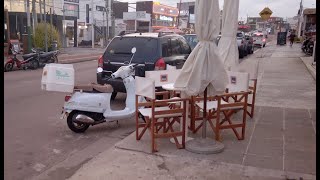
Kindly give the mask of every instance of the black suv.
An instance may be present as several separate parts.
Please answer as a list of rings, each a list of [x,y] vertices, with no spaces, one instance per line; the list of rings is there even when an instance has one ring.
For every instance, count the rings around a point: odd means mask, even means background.
[[[167,33],[132,33],[114,37],[107,47],[105,53],[98,59],[98,67],[102,67],[104,71],[101,73],[97,73],[97,82],[100,84],[111,84],[114,90],[111,98],[114,99],[118,91],[119,92],[126,92],[124,85],[121,79],[111,79],[110,77],[111,73],[117,71],[119,67],[129,63],[131,56],[131,49],[136,46],[136,52],[132,60],[132,63],[137,64],[143,64],[143,66],[136,66],[135,75],[144,76],[144,71],[161,70],[165,70],[168,65],[174,66],[178,69],[181,69],[188,56],[191,52],[191,49],[184,37],[177,34]]]

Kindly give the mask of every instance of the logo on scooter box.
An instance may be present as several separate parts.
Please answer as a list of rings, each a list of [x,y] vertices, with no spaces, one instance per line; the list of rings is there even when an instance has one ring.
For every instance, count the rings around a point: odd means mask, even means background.
[[[67,72],[63,72],[59,70],[56,70],[56,78],[57,76],[59,80],[60,79],[63,78],[61,79],[68,78],[70,77],[68,73]]]

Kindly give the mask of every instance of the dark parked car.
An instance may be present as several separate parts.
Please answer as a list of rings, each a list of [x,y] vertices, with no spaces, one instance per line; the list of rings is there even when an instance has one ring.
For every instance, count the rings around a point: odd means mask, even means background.
[[[113,100],[118,92],[126,92],[124,85],[121,79],[111,79],[110,77],[111,73],[115,72],[118,68],[129,62],[132,55],[130,50],[134,47],[136,47],[136,52],[132,60],[132,63],[137,64],[142,64],[145,66],[138,66],[135,71],[135,75],[144,76],[144,71],[161,70],[165,70],[168,65],[174,66],[178,69],[181,69],[188,56],[191,52],[191,49],[184,37],[177,34],[167,33],[133,33],[114,37],[107,47],[105,53],[98,59],[98,66],[103,68],[103,73],[97,73],[97,82],[100,84],[111,84],[114,90],[112,97]]]
[[[240,31],[242,32],[237,32],[237,41],[239,52],[239,58],[242,58],[248,54],[247,48],[248,44],[248,43],[245,37],[244,32]]]
[[[253,40],[252,36],[246,35],[245,34],[245,39],[246,39],[248,43],[247,46],[247,50],[248,54],[253,54],[254,50],[254,47]]]
[[[196,34],[188,34],[184,35],[184,36],[191,48],[193,50],[199,41],[196,36]],[[221,35],[219,35],[216,39],[216,45],[218,45],[218,43],[221,37]]]

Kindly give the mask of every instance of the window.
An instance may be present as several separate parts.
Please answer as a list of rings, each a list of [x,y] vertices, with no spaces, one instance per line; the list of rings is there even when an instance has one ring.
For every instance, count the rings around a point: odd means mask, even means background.
[[[65,16],[73,16],[79,18],[79,5],[75,4],[72,4],[64,3]]]
[[[169,46],[168,45],[169,41],[167,39],[163,39],[165,40],[163,41],[161,46],[162,48],[162,57],[168,57],[169,55],[169,51],[168,53]]]
[[[184,39],[180,38],[179,40],[181,48],[181,53],[184,54],[189,54],[190,52],[190,48],[188,44]]]
[[[136,46],[137,50],[132,61],[133,62],[148,62],[153,61],[159,57],[158,44],[158,39],[153,38],[137,37],[115,37],[108,46],[106,50],[106,54],[108,57],[112,57],[113,61],[124,62],[124,61],[128,61],[129,63],[131,56],[131,49]]]
[[[170,43],[170,47],[172,54],[170,55],[177,55],[181,54],[181,49],[179,41],[176,39],[171,39]]]
[[[96,10],[99,11],[105,11],[105,7],[101,6],[96,6]]]

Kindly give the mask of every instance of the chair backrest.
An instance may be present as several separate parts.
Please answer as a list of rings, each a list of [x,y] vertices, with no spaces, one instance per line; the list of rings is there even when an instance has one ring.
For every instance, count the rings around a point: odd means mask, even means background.
[[[227,71],[228,77],[228,87],[227,85],[228,90],[230,93],[235,92],[248,91],[249,87],[249,73],[243,72],[241,72]]]
[[[237,66],[231,68],[231,71],[240,72],[245,72],[249,73],[250,79],[251,80],[256,80],[258,76],[258,62],[247,62],[244,64],[240,64]]]
[[[165,84],[174,83],[179,74],[180,74],[181,70],[182,69],[168,69],[170,70],[166,70],[150,71],[145,71],[145,77],[148,78],[153,79],[155,82],[155,86],[158,87],[159,87]]]
[[[147,97],[153,99],[155,99],[155,81],[152,79],[143,77],[135,76],[135,94],[141,96]]]

